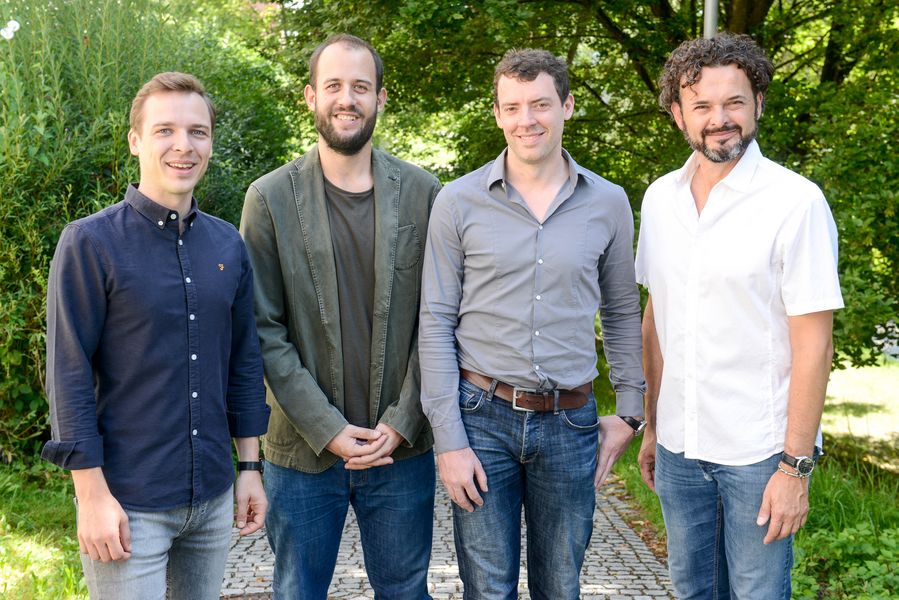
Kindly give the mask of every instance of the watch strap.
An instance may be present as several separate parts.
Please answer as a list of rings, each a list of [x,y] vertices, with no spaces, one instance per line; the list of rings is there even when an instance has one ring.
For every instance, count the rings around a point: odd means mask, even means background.
[[[619,417],[634,430],[634,434],[635,436],[640,434],[646,426],[646,421],[642,420],[629,416],[623,416],[619,415]]]
[[[261,473],[264,471],[263,464],[261,461],[240,461],[237,465],[237,472],[246,471],[257,471]]]

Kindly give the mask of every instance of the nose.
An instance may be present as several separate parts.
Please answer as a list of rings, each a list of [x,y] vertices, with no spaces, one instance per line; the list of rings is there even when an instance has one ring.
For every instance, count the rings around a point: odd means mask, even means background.
[[[728,113],[724,106],[716,105],[711,108],[709,117],[710,121],[709,125],[712,127],[720,127],[725,125],[729,122]]]
[[[180,151],[186,152],[192,149],[191,139],[187,131],[183,129],[176,129],[173,135],[173,149]]]
[[[355,105],[355,97],[353,91],[352,86],[347,85],[342,87],[338,99],[338,103],[342,106],[347,107]]]
[[[529,106],[525,106],[519,113],[519,126],[527,127],[534,124],[536,120],[533,110]]]

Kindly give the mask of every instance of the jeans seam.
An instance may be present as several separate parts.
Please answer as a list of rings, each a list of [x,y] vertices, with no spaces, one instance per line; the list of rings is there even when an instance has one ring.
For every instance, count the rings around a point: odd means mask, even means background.
[[[716,528],[714,558],[713,585],[713,596],[717,598],[719,593],[719,587],[722,583],[719,581],[720,563],[721,560],[726,560],[726,557],[722,556],[720,551],[722,539],[721,538],[723,526],[723,506],[719,495],[716,510]]]

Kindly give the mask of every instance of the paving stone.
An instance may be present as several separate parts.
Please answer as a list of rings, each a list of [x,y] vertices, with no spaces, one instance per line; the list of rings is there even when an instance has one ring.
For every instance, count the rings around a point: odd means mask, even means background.
[[[666,566],[653,555],[635,532],[627,526],[621,515],[628,510],[626,505],[616,497],[598,491],[594,522],[594,530],[581,575],[582,598],[601,600],[642,600],[674,597]],[[242,538],[234,530],[221,595],[229,600],[262,600],[271,598],[274,560],[264,530]],[[434,600],[459,600],[462,596],[452,532],[452,514],[448,497],[438,481],[436,499],[432,558],[429,569],[428,588]],[[349,510],[334,575],[328,598],[344,600],[369,600],[375,597],[365,574],[359,533],[354,514]],[[524,531],[519,589],[520,600],[530,600],[527,590],[527,572],[525,562],[527,537]]]

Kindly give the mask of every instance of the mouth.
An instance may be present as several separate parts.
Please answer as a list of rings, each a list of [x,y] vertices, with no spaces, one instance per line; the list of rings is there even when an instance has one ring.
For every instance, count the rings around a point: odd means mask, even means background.
[[[703,132],[703,137],[721,141],[726,139],[734,135],[738,135],[742,132],[739,126],[732,126],[728,127],[724,127],[715,129],[708,129]]]
[[[171,161],[164,163],[169,167],[177,171],[182,172],[188,172],[193,169],[196,165],[196,163],[187,161]]]
[[[530,133],[520,134],[516,136],[516,137],[526,144],[533,143],[540,139],[544,132],[528,132]]]

